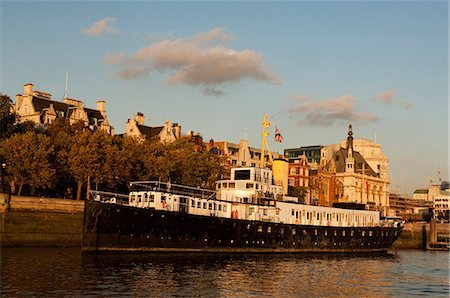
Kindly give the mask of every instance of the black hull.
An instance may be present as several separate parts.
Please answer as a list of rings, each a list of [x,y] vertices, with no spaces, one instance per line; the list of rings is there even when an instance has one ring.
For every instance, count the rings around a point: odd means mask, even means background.
[[[386,227],[333,227],[297,225],[257,221],[252,221],[192,215],[183,213],[131,207],[97,202],[88,200],[85,205],[83,240],[82,251],[154,251],[225,252],[342,252],[349,253],[384,252],[389,248],[400,235],[402,228]]]

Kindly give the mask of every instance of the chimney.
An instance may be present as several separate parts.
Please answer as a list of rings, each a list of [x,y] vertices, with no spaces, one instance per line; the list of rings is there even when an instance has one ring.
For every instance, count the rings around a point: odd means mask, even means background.
[[[135,119],[137,123],[137,124],[142,125],[144,125],[145,117],[143,113],[139,112],[138,112],[135,117]]]
[[[23,100],[23,96],[21,94],[17,94],[16,97],[15,112],[17,112],[20,108],[20,107],[22,104]]]
[[[96,103],[96,109],[100,111],[102,115],[104,115],[106,111],[105,108],[106,101],[104,100],[98,100]]]
[[[31,83],[26,84],[24,85],[24,89],[23,96],[30,95],[31,97],[33,90],[33,84]]]
[[[178,139],[179,139],[181,135],[181,127],[178,123],[174,123],[172,126],[172,129],[177,140]]]

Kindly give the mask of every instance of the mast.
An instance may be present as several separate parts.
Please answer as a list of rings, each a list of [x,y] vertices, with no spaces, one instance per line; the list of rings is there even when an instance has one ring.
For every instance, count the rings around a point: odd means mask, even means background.
[[[265,114],[264,113],[262,124],[262,139],[261,144],[262,142],[261,152],[260,163],[260,167],[263,168],[265,167],[265,147],[267,147],[269,158],[270,162],[273,163],[273,159],[271,155],[270,148],[269,150],[268,144],[266,138],[269,134],[266,130],[266,128],[270,126],[273,123],[268,120],[268,116]]]

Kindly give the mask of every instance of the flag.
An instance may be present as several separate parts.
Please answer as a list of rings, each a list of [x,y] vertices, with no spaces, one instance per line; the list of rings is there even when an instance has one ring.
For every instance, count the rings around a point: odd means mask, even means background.
[[[275,142],[282,142],[283,140],[283,138],[277,127],[275,129]]]

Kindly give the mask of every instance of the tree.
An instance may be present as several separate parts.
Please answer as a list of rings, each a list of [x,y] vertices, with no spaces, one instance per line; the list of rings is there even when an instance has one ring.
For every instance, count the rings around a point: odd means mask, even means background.
[[[12,102],[9,96],[5,95],[0,95],[0,141],[10,137],[13,133],[14,129],[15,118],[15,114],[12,111]]]
[[[71,188],[71,184],[75,183],[74,179],[70,172],[69,159],[70,152],[75,142],[75,138],[74,137],[76,132],[85,130],[84,123],[80,122],[71,125],[68,118],[56,118],[49,126],[46,133],[50,138],[54,148],[54,154],[52,157],[51,162],[56,170],[55,181],[55,191],[60,196],[66,195],[67,190]]]
[[[306,196],[307,190],[305,187],[301,186],[288,186],[288,195],[291,196],[298,197],[300,202],[304,202]]]
[[[9,166],[9,171],[13,176],[15,181],[19,186],[18,195],[20,196],[22,191],[23,185],[27,184],[34,188],[36,187],[47,188],[51,186],[55,172],[51,165],[50,160],[54,150],[49,138],[47,136],[31,131],[21,134],[15,134],[1,143],[1,154],[8,164],[14,166]]]

